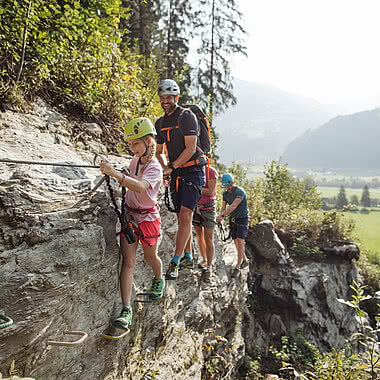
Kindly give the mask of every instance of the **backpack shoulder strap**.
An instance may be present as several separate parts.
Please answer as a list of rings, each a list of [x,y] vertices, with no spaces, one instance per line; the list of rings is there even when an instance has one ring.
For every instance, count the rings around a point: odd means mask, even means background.
[[[185,113],[185,112],[189,112],[190,111],[191,113],[191,110],[188,109],[183,107],[179,107],[181,108],[181,110],[178,117],[177,122],[178,126],[181,127],[181,125],[180,125],[182,121],[183,117]]]

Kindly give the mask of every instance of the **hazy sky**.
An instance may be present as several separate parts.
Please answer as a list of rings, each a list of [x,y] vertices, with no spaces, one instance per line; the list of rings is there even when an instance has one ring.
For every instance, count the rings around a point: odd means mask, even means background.
[[[249,58],[235,58],[233,72],[236,78],[273,85],[289,92],[300,94],[315,99],[324,104],[342,104],[349,107],[350,113],[380,106],[380,0],[237,0],[244,15],[244,25],[249,34],[247,45]]]

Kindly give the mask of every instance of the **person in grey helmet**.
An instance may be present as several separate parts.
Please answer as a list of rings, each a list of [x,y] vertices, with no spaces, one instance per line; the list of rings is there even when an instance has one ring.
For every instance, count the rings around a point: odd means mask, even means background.
[[[163,176],[170,176],[170,190],[175,202],[178,224],[175,252],[165,276],[167,280],[177,280],[180,260],[192,230],[192,222],[193,212],[201,197],[202,188],[205,182],[204,164],[208,161],[204,159],[203,153],[198,147],[198,122],[195,115],[189,110],[183,108],[178,105],[180,89],[177,83],[171,79],[166,79],[159,82],[158,93],[164,114],[155,124],[157,135],[157,148],[156,155],[163,168]],[[185,252],[185,256],[181,263],[182,267],[193,268],[192,252]],[[166,147],[167,157],[164,156],[164,144]]]

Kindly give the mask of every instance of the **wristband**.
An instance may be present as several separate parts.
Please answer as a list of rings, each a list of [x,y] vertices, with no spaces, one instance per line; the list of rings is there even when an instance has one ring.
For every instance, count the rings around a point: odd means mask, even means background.
[[[127,169],[123,169],[122,172],[122,178],[119,182],[119,185],[122,186],[122,182],[128,177],[130,177],[129,172],[129,170]]]

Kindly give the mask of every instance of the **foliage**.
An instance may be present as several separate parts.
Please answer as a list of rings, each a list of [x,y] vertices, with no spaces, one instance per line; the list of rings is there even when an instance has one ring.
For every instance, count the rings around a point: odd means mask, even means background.
[[[241,165],[234,162],[230,168],[218,166],[219,173],[231,172],[234,176],[235,182],[246,190],[248,205],[250,212],[250,224],[254,225],[266,219],[270,219],[273,223],[278,234],[282,229],[289,237],[287,241],[283,241],[287,246],[291,254],[304,256],[315,255],[323,255],[321,248],[328,246],[334,240],[345,240],[351,237],[354,225],[350,220],[346,220],[342,214],[335,211],[321,212],[320,207],[321,203],[318,192],[310,181],[304,182],[292,176],[287,167],[279,162],[274,161],[265,167],[264,178],[259,178],[255,181],[247,179],[247,170]]]
[[[215,380],[225,378],[227,378],[234,368],[233,363],[229,360],[231,349],[230,344],[226,338],[218,334],[216,329],[221,328],[221,324],[215,324],[215,328],[209,328],[204,331],[205,335],[206,343],[201,346],[204,353],[204,366],[202,372],[202,379],[209,380]]]
[[[265,217],[271,220],[276,224],[281,220],[289,216],[296,210],[303,208],[310,210],[317,210],[320,206],[320,199],[314,187],[307,189],[304,183],[300,180],[292,176],[286,165],[282,166],[280,161],[273,161],[268,165],[266,165],[264,172],[263,186],[264,190],[263,198],[263,202],[265,210]]]
[[[78,1],[72,0],[63,2],[59,1],[34,0],[30,2],[32,10],[28,12],[27,3],[15,1],[7,1],[2,13],[2,22],[0,28],[1,45],[0,56],[8,57],[2,63],[0,74],[2,81],[6,83],[5,95],[8,101],[12,99],[12,90],[21,88],[26,97],[31,97],[36,94],[48,93],[50,98],[55,98],[75,107],[89,117],[96,116],[98,122],[119,124],[125,119],[143,113],[155,85],[149,87],[144,78],[155,76],[153,72],[140,68],[138,55],[132,52],[122,44],[123,31],[119,29],[119,23],[128,17],[128,9],[121,7],[121,0],[101,0],[92,2],[85,6]],[[23,41],[19,31],[21,24],[27,29],[24,70],[18,75],[23,46]]]
[[[357,195],[356,194],[352,194],[354,195],[351,195],[350,199],[350,203],[353,205],[358,206],[359,204],[359,199]]]
[[[197,70],[195,80],[197,87],[201,92],[198,96],[203,103],[211,97],[210,102],[210,114],[216,114],[222,112],[230,105],[236,104],[236,99],[232,92],[232,80],[230,63],[230,59],[233,54],[241,54],[246,56],[246,47],[244,44],[243,39],[246,33],[240,22],[242,16],[235,0],[199,0],[197,20],[197,33],[201,43],[197,49],[198,57]]]
[[[353,293],[351,301],[339,299],[337,301],[352,308],[355,313],[359,328],[346,343],[345,349],[339,350],[335,349],[330,352],[320,352],[316,347],[306,340],[301,331],[297,331],[293,336],[282,336],[280,344],[270,346],[267,353],[255,354],[251,356],[261,361],[261,372],[265,374],[268,370],[273,373],[286,364],[290,364],[303,373],[311,380],[344,380],[349,379],[374,380],[379,378],[380,368],[380,343],[378,339],[380,330],[380,313],[376,314],[376,327],[372,329],[366,322],[367,315],[362,308],[362,304],[371,299],[380,300],[380,292],[377,291],[375,297],[364,294],[366,287],[354,282],[351,286]],[[243,362],[244,372],[247,372],[251,358]]]
[[[368,185],[365,185],[362,192],[361,201],[361,205],[365,207],[370,207],[371,205],[369,190]]]
[[[355,332],[348,341],[345,350],[340,351],[334,350],[333,352],[320,355],[312,371],[307,373],[312,379],[325,380],[334,379],[343,380],[350,379],[354,380],[359,379],[366,379],[377,380],[380,373],[380,343],[378,340],[378,335],[380,331],[380,313],[376,317],[376,328],[372,329],[366,322],[367,315],[362,309],[360,305],[363,302],[374,297],[364,294],[365,287],[355,282],[351,287],[353,291],[352,300],[348,301],[342,299],[338,299],[339,302],[352,308],[355,312],[357,321],[359,322],[359,331]],[[380,299],[380,294],[378,291],[376,298]]]
[[[343,185],[341,185],[337,198],[336,203],[336,208],[338,209],[342,209],[346,206],[348,205],[348,201],[346,195],[345,189]]]
[[[269,351],[277,360],[280,368],[281,363],[290,363],[294,365],[297,370],[304,371],[307,369],[311,369],[315,363],[317,359],[319,352],[317,348],[309,342],[307,340],[303,335],[301,331],[297,331],[293,336],[281,336],[281,344],[278,348],[273,346],[269,346]]]

